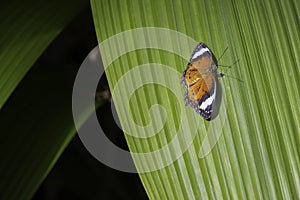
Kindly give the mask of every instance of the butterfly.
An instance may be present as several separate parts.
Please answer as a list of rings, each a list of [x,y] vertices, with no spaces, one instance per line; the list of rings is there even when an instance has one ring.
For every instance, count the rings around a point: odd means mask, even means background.
[[[217,86],[217,78],[225,75],[217,72],[218,66],[217,62],[212,52],[208,47],[208,46],[201,42],[195,48],[193,52],[185,70],[182,75],[181,80],[185,90],[185,104],[189,105],[195,109],[203,118],[209,121],[212,119],[212,115],[214,110],[214,105],[216,100]]]

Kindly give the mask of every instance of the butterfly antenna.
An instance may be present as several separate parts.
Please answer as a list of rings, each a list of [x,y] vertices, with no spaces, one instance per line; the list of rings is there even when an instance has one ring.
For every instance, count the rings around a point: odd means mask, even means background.
[[[218,64],[218,66],[222,67],[226,67],[230,68],[235,65],[239,62],[238,58],[234,63],[230,65],[226,65]]]
[[[233,66],[229,65],[222,65],[218,64],[219,67],[224,67],[231,68]]]
[[[221,55],[217,60],[218,61],[222,58],[228,49],[228,46],[227,46],[223,53]]]

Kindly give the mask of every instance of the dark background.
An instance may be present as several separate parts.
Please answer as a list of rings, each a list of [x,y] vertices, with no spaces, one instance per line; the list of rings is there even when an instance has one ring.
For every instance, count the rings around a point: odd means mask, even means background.
[[[71,200],[83,199],[87,200],[92,199],[148,199],[141,182],[137,174],[126,173],[117,171],[106,166],[95,159],[85,148],[76,134],[36,193],[33,199],[38,200],[48,200],[73,199]],[[66,80],[66,84],[71,91],[76,74],[83,60],[93,48],[97,45],[97,41],[90,7],[87,8],[71,22],[51,44],[31,69],[28,74],[32,73],[46,67],[55,67],[65,73]],[[112,116],[110,102],[106,101],[97,111],[100,124],[106,134],[115,144],[124,149],[128,149],[123,133],[115,124]],[[107,88],[107,82],[105,77],[102,77],[99,84],[99,90],[103,90]]]

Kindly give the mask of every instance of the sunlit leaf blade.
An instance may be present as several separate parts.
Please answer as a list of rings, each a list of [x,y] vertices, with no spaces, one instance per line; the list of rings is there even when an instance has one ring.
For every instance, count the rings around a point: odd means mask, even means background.
[[[74,16],[80,12],[87,3],[82,0],[69,1],[57,1],[59,0],[49,1],[45,0],[41,1],[27,0],[23,1],[13,0],[5,0],[0,2],[0,31],[1,33],[0,42],[0,108],[1,108],[19,82],[48,45]]]
[[[139,65],[147,63],[158,63],[166,65],[182,73],[189,57],[181,58],[174,54],[156,49],[137,49],[122,55],[112,63],[108,62],[115,53],[127,48],[131,40],[135,47],[139,46],[134,34],[110,46],[100,45],[114,35],[136,28],[147,27],[162,27],[181,32],[199,42],[205,42],[218,58],[228,46],[229,50],[218,63],[229,65],[238,60],[230,69],[220,67],[219,71],[229,75],[220,81],[223,88],[224,97],[222,101],[226,106],[226,120],[217,144],[209,154],[203,158],[199,157],[201,146],[212,122],[206,122],[199,116],[194,120],[199,121],[200,127],[193,143],[181,157],[169,166],[152,172],[139,173],[150,199],[253,199],[300,199],[300,152],[299,148],[300,142],[300,67],[299,4],[298,0],[280,1],[244,1],[240,0],[212,1],[173,1],[169,0],[151,1],[92,1],[94,19],[101,53],[112,92],[122,77]],[[147,84],[136,89],[129,102],[122,101],[137,79],[136,74],[124,86],[122,95],[114,96],[121,123],[126,125],[130,119],[138,125],[132,125],[125,132],[129,134],[138,130],[137,126],[145,126],[153,119],[164,119],[165,112],[157,112],[155,118],[149,117],[149,110],[152,105],[159,104],[165,107],[168,119],[162,130],[148,138],[139,138],[125,135],[131,152],[152,152],[168,144],[175,136],[172,128],[180,127],[180,112],[179,103],[184,98],[176,98],[167,88],[154,84]],[[161,154],[162,160],[144,160],[144,165],[167,160],[169,155]],[[184,53],[187,45],[193,51],[188,43],[177,44],[179,40],[173,40],[175,50],[178,44]],[[122,109],[128,103],[131,109],[126,118],[122,117]],[[172,80],[171,73],[162,73],[167,82]],[[154,78],[157,76],[155,68],[147,75]],[[139,40],[142,42],[151,36],[146,34]],[[167,37],[158,42],[168,44]],[[176,150],[171,148],[169,152],[170,157]],[[140,78],[142,80],[148,77],[141,73]],[[186,136],[193,134],[187,128]]]

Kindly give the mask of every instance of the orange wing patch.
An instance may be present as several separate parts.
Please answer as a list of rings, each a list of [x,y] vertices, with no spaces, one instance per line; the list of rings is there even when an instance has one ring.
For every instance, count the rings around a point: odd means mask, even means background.
[[[204,74],[210,71],[212,62],[212,57],[210,56],[203,56],[198,60],[188,65],[188,66],[185,72],[184,78],[186,82],[186,83],[189,87],[191,84],[195,84],[195,82],[202,79],[202,75],[206,75]]]
[[[202,79],[202,77],[198,70],[196,69],[195,65],[189,64],[188,68],[186,70],[184,77],[186,84],[189,86],[194,83],[198,80]]]
[[[213,76],[210,70],[211,70],[212,58],[211,56],[204,56],[189,65],[188,63],[188,66],[185,72],[184,77],[185,82],[188,88],[188,95],[192,101],[197,101],[201,99],[211,88],[213,83],[212,82],[214,77]]]
[[[188,98],[195,103],[199,102],[205,94],[209,93],[209,91],[212,91],[212,87],[214,87],[214,76],[211,74],[207,74],[209,75],[204,76],[192,85],[191,84],[188,88]]]

